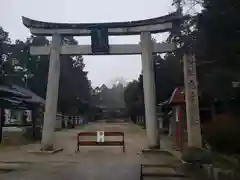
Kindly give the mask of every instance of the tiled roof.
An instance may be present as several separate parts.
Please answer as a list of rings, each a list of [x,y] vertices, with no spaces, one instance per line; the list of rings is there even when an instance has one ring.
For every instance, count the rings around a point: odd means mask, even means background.
[[[28,102],[36,103],[45,104],[45,100],[41,97],[36,94],[28,89],[24,88],[21,87],[16,85],[12,85],[12,87],[22,93],[26,94],[26,95],[30,97],[23,100],[25,101]]]
[[[21,86],[13,85],[1,85],[0,87],[0,91],[9,93],[13,96],[9,97],[8,98],[8,102],[11,98],[12,101],[24,101],[28,103],[35,103],[44,104],[45,102],[45,100],[37,95],[33,92],[25,88],[19,87]],[[7,97],[3,97],[1,98],[5,98]]]
[[[179,88],[175,88],[175,89],[172,94],[172,95],[169,101],[169,104],[181,104],[185,103],[184,94],[185,93],[181,92]]]
[[[26,95],[20,92],[15,89],[14,89],[9,86],[1,85],[0,87],[0,91],[5,92],[12,94],[16,96],[25,97]]]

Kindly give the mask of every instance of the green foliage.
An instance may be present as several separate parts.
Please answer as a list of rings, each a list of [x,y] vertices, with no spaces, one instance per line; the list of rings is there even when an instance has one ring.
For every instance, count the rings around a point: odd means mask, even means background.
[[[232,109],[232,105],[229,99],[235,99],[234,106],[237,105],[239,108],[240,100],[238,96],[240,91],[239,87],[234,88],[232,85],[232,82],[238,82],[240,78],[239,68],[240,66],[239,56],[240,48],[239,44],[240,40],[240,28],[239,24],[240,20],[240,2],[236,0],[204,0],[203,5],[204,9],[202,13],[198,15],[197,30],[198,35],[197,36],[198,45],[196,47],[197,56],[197,60],[206,61],[210,61],[215,62],[211,65],[206,65],[198,70],[199,74],[200,87],[201,87],[203,91],[207,92],[213,97],[229,105],[225,107],[228,110]],[[201,51],[198,51],[197,47],[203,47]]]
[[[36,46],[40,46],[49,45],[50,42],[44,37],[39,37],[31,36],[24,41],[16,40],[15,44],[11,42],[7,32],[0,28],[0,36],[3,37],[1,41],[1,52],[2,56],[1,60],[2,68],[1,67],[2,72],[1,77],[2,83],[15,84],[26,87],[30,89],[34,92],[45,99],[46,93],[49,65],[49,56],[30,56],[29,52],[29,48],[31,45]],[[85,65],[82,56],[61,56],[61,67],[59,89],[58,107],[59,111],[66,113],[78,113],[79,109],[84,110],[88,109],[87,103],[89,102],[91,94],[90,93],[91,84],[87,77],[87,73],[84,69]],[[72,37],[66,37],[62,40],[64,44],[77,44],[77,41]]]
[[[185,13],[194,5],[202,6],[202,11],[201,11],[194,15],[184,14],[187,16],[180,22],[179,33],[173,33],[169,36],[168,41],[175,41],[180,48],[174,53],[180,60],[186,51],[195,52],[197,63],[197,76],[199,84],[199,91],[203,94],[208,94],[213,99],[219,100],[225,104],[225,110],[232,110],[234,105],[236,110],[240,105],[240,100],[238,94],[240,94],[240,88],[231,86],[233,82],[239,82],[240,76],[239,70],[240,64],[239,58],[240,46],[240,1],[236,0],[181,0],[181,7],[182,5]],[[178,0],[173,0],[173,4],[177,6]],[[234,98],[234,101],[230,100]]]
[[[198,148],[188,147],[189,148],[185,148],[182,153],[182,158],[185,162],[192,163],[211,164],[212,162],[211,154],[208,152],[202,149]]]
[[[175,88],[183,85],[183,80],[182,76],[183,76],[181,65],[181,64],[176,55],[172,54],[166,54],[164,58],[163,58],[159,55],[154,55],[154,67],[155,75],[156,101],[156,105],[159,104],[164,101],[168,100],[170,98],[172,93]],[[144,107],[143,86],[143,82],[142,75],[140,75],[138,81],[134,81],[128,84],[128,85],[125,89],[124,98],[127,110],[128,111],[129,115],[133,116],[140,115],[144,115]]]
[[[216,59],[222,64],[219,65],[229,66],[233,69],[236,64],[239,68],[239,54],[240,48],[239,44],[240,38],[239,28],[240,16],[240,2],[236,0],[205,0],[203,4],[204,10],[199,16],[198,21],[198,28],[200,32],[205,36],[204,41],[206,41],[205,46],[206,51],[208,57]]]
[[[143,92],[139,81],[133,81],[129,83],[125,89],[124,95],[124,99],[126,106],[127,111],[129,115],[135,115],[143,113],[144,109],[143,104],[144,106],[143,99]]]
[[[228,153],[239,153],[240,151],[240,133],[239,129],[240,125],[238,121],[235,117],[225,114],[221,115],[219,115],[212,121],[204,125],[203,131],[205,140],[209,143],[210,146],[213,150]]]
[[[123,108],[125,107],[124,100],[124,85],[120,83],[116,84],[114,84],[113,87],[109,88],[104,84],[100,87],[96,87],[93,91],[93,94],[92,101],[94,105],[98,105],[103,106],[109,108]]]
[[[176,55],[169,53],[170,54],[166,54],[164,58],[162,58],[159,56],[154,56],[155,64],[155,75],[157,103],[158,104],[167,100],[171,97],[171,95],[176,87],[180,87],[183,86],[183,73],[180,61],[177,57]]]

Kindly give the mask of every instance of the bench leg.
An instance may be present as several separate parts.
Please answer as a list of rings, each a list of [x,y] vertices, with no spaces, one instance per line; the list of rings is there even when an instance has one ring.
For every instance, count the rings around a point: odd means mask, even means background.
[[[77,151],[79,151],[79,142],[77,142]]]
[[[123,151],[125,154],[125,140],[124,133],[122,137],[123,145]]]
[[[123,151],[125,154],[125,143],[123,146]]]

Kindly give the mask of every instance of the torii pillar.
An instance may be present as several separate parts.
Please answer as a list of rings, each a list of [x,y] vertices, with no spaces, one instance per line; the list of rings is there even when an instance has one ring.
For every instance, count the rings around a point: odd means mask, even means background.
[[[151,149],[156,149],[160,148],[159,128],[156,113],[156,100],[155,85],[155,81],[153,61],[153,43],[151,37],[151,33],[149,32],[142,32],[140,36],[141,41],[142,55],[142,59],[143,79],[144,101],[145,107],[146,127],[148,143],[148,148]]]
[[[50,55],[49,69],[48,76],[47,90],[45,108],[44,119],[42,137],[42,143],[41,141],[43,151],[50,151],[54,150],[54,145],[53,147],[54,141],[54,135],[56,120],[57,109],[58,99],[59,77],[60,77],[60,50],[61,42],[62,42],[60,34],[53,34],[52,38],[52,42],[51,46]]]

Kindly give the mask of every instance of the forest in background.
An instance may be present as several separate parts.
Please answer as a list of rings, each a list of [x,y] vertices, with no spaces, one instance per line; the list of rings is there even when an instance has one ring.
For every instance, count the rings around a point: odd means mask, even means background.
[[[59,87],[58,110],[59,112],[72,115],[73,114],[80,114],[85,113],[91,109],[94,106],[110,108],[124,108],[125,104],[123,96],[125,85],[124,79],[115,79],[112,87],[107,87],[104,83],[101,87],[91,88],[91,82],[88,78],[82,56],[70,56],[62,55],[61,59],[60,82]],[[45,37],[41,37],[31,36],[24,41],[18,40],[12,42],[7,32],[0,26],[1,46],[1,53],[2,55],[0,81],[1,79],[1,84],[8,85],[17,85],[29,89],[44,99],[45,99],[46,93],[48,73],[49,63],[49,56],[30,56],[29,52],[29,48],[31,45],[36,46],[50,45],[50,41]],[[79,43],[72,37],[64,37],[63,44],[74,45]]]
[[[188,0],[184,1],[181,1],[181,7],[187,11],[197,5],[202,7],[202,11],[191,14],[193,15],[185,14],[185,18],[180,23],[180,33],[172,32],[168,37],[167,42],[176,42],[179,48],[175,52],[166,54],[162,59],[160,55],[154,55],[154,62],[156,82],[156,87],[157,105],[169,99],[173,91],[177,87],[183,87],[184,84],[183,79],[182,57],[185,52],[190,52],[194,53],[196,57],[199,94],[200,98],[205,99],[210,99],[214,102],[221,102],[221,111],[229,111],[235,114],[239,113],[240,103],[240,74],[239,70],[240,64],[239,57],[240,59],[240,2],[237,0]],[[127,87],[125,91],[125,99],[128,109],[137,109],[143,107],[142,73],[138,80],[131,82]],[[174,0],[173,4],[175,5],[179,0]]]
[[[202,124],[202,130],[205,140],[211,145],[214,150],[231,153],[240,153],[240,135],[239,131],[240,123],[239,119],[240,99],[240,7],[240,0],[174,0],[173,5],[177,6],[180,1],[180,7],[184,13],[185,17],[179,24],[180,29],[170,33],[167,42],[175,42],[179,48],[172,53],[166,54],[162,59],[160,55],[154,55],[154,62],[156,90],[156,101],[157,105],[168,100],[175,88],[179,87],[184,90],[183,73],[183,66],[182,62],[183,54],[187,52],[194,54],[196,58],[198,89],[200,102],[200,108],[204,108],[201,103],[208,102],[208,106],[213,106],[216,116],[209,119],[204,123],[202,118],[200,119]],[[131,82],[126,88],[124,96],[128,113],[134,116],[139,115],[144,115],[143,86],[141,73],[138,80]],[[193,11],[196,6],[201,7],[201,11],[189,14],[188,12]]]
[[[196,56],[199,87],[199,93],[202,98],[205,97],[214,101],[221,101],[222,111],[229,111],[236,114],[240,106],[240,93],[239,89],[240,81],[239,64],[240,42],[239,24],[240,20],[240,3],[236,0],[201,0],[199,1],[192,0],[181,2],[182,7],[191,7],[196,4],[202,6],[202,11],[192,15],[186,14],[186,18],[180,22],[180,30],[179,34],[171,33],[167,41],[170,42],[176,42],[180,48],[175,52],[166,54],[163,58],[157,54],[154,55],[154,63],[156,82],[156,88],[157,104],[161,103],[168,99],[175,88],[183,86],[182,59],[183,53],[187,51],[194,52]],[[29,56],[29,45],[46,45],[50,43],[45,37],[38,37],[32,36],[23,41],[17,40],[12,43],[7,31],[0,27],[2,62],[2,68],[1,79],[2,83],[16,84],[30,89],[37,94],[44,98],[46,93],[46,89],[48,66],[48,56]],[[61,61],[61,72],[59,94],[59,111],[66,112],[71,110],[76,104],[80,106],[90,101],[95,90],[91,86],[91,84],[87,77],[87,73],[84,69],[83,56],[62,56]],[[138,109],[143,109],[143,100],[142,75],[140,74],[138,79],[128,84],[124,91],[124,100],[128,111],[134,111]],[[64,43],[69,44],[77,44],[77,41],[72,37],[64,37]]]
[[[50,44],[49,40],[45,37],[41,37],[31,36],[24,41],[18,40],[12,42],[7,32],[0,26],[1,46],[1,52],[2,56],[1,61],[1,74],[0,76],[1,84],[8,85],[14,84],[29,89],[35,93],[39,96],[45,99],[47,83],[49,63],[49,56],[30,56],[29,52],[29,48],[31,45],[35,46],[46,45]],[[67,56],[63,55],[65,56],[61,56],[61,67],[59,88],[58,109],[59,112],[68,113],[76,113],[86,108],[86,104],[88,104],[91,99],[91,83],[87,77],[87,73],[84,69],[85,65],[82,56]],[[72,37],[64,37],[63,43],[71,45],[77,44],[77,41]]]

